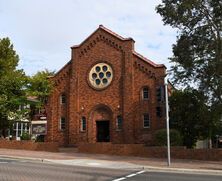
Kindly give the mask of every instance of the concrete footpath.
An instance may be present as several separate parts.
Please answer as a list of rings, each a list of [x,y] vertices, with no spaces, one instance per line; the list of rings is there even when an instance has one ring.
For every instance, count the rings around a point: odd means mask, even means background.
[[[148,158],[136,157],[118,156],[97,154],[89,154],[77,153],[76,149],[70,148],[63,148],[58,152],[54,153],[50,152],[34,151],[21,150],[7,149],[0,149],[0,158],[27,159],[25,160],[39,161],[43,162],[61,164],[77,166],[98,167],[102,168],[123,169],[146,169],[144,170],[175,172],[180,172],[209,174],[213,174],[222,175],[222,162],[193,160],[172,159],[170,168],[167,165],[167,160],[165,159]]]

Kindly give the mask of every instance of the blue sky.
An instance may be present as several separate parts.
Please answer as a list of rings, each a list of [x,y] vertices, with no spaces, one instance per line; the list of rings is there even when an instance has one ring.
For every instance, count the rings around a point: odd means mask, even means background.
[[[0,38],[6,37],[10,38],[20,58],[19,68],[23,68],[27,74],[31,75],[46,68],[50,70],[54,70],[58,71],[62,66],[70,60],[71,53],[70,48],[73,45],[79,44],[101,24],[124,37],[131,37],[136,41],[135,46],[135,50],[150,59],[157,63],[163,63],[169,68],[169,62],[168,57],[172,56],[172,45],[176,40],[176,31],[168,26],[164,26],[160,16],[156,13],[155,8],[162,1],[158,0],[72,0],[0,0]]]

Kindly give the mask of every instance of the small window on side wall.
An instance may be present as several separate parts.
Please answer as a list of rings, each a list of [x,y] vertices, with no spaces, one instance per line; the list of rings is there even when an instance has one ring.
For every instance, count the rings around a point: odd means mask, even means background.
[[[144,100],[148,100],[149,98],[149,91],[148,87],[144,87],[142,91],[142,99]]]
[[[67,95],[63,94],[60,96],[60,102],[61,104],[65,104],[66,102],[66,96]]]
[[[150,114],[147,113],[143,114],[143,127],[146,128],[150,128],[150,120],[149,115]]]
[[[59,127],[61,131],[65,130],[66,126],[66,121],[65,117],[61,117],[60,120],[60,125],[59,123],[60,127]]]
[[[120,115],[117,116],[116,124],[117,130],[122,130],[122,124],[123,120],[122,122],[122,116]]]
[[[82,131],[86,131],[86,117],[83,116],[81,119],[81,125],[80,130]]]

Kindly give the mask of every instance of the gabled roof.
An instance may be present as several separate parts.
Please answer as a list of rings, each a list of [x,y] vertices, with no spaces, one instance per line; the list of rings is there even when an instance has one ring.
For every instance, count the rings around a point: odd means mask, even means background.
[[[80,47],[82,45],[92,36],[98,31],[100,30],[104,31],[118,39],[122,41],[127,41],[132,40],[130,41],[136,42],[132,39],[134,38],[123,38],[123,37],[119,35],[107,28],[102,25],[98,25],[100,26],[90,35],[81,43],[79,45],[75,45],[71,47],[71,49]],[[139,58],[149,64],[155,68],[166,68],[164,64],[157,64],[141,55],[142,54],[137,53],[134,49],[132,52],[132,53]]]
[[[52,78],[56,77],[61,71],[62,73],[62,69],[63,70],[68,66],[70,66],[71,62],[71,60],[65,64],[60,70],[55,73],[55,75],[48,77],[49,79]]]
[[[81,44],[72,46],[71,48],[75,48],[79,47],[83,44],[93,35],[99,30],[102,30],[108,33],[122,41],[126,41],[131,40],[135,42],[132,38],[124,38],[121,36],[110,30],[102,25],[98,25],[100,26],[91,34],[84,40]]]
[[[157,64],[143,56],[135,51],[133,51],[133,54],[138,57],[144,61],[148,63],[154,67],[159,68],[165,67],[166,68],[164,64]]]

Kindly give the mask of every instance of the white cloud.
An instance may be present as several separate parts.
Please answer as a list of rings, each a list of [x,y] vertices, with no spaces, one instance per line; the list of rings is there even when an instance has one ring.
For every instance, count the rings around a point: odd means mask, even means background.
[[[155,11],[155,6],[159,4],[161,0],[114,0],[110,1],[104,0],[46,0],[15,0],[11,1],[5,0],[0,0],[0,37],[8,36],[12,41],[21,59],[20,65],[29,75],[45,68],[52,70],[57,70],[70,60],[70,46],[80,43],[101,24],[124,37],[132,37],[136,42],[136,50],[148,58],[158,63],[163,63],[169,66],[167,58],[171,55],[171,46],[175,41],[176,33],[169,27],[164,26],[159,15]]]

